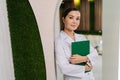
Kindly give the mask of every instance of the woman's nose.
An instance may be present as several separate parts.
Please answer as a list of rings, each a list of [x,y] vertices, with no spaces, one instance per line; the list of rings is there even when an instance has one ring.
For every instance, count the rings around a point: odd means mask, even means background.
[[[73,19],[73,23],[76,23],[77,22],[76,19]]]

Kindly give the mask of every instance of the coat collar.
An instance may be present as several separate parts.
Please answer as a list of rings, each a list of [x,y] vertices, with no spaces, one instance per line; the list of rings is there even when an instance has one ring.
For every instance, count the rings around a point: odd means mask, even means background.
[[[60,34],[61,37],[65,42],[70,43],[75,41],[73,40],[63,31],[61,31]],[[80,41],[82,38],[83,37],[79,34],[74,33],[75,35],[75,39],[76,41]]]
[[[64,41],[68,43],[75,42],[63,31],[60,32],[61,37],[63,40]]]

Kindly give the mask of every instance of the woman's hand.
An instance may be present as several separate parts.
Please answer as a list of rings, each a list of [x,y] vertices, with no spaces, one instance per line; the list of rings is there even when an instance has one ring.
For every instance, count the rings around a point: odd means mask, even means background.
[[[86,64],[85,67],[85,71],[89,71],[93,69],[93,66],[90,66]]]
[[[75,64],[85,62],[89,61],[88,57],[86,56],[82,56],[75,54],[77,55],[72,55],[70,58],[70,63]]]

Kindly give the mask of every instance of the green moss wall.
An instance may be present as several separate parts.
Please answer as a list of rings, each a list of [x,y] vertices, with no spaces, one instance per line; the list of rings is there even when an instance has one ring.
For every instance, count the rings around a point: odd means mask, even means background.
[[[42,45],[40,36],[34,14],[28,0],[7,0],[7,4],[8,12],[9,23],[11,39],[12,46],[13,58],[14,64],[15,76],[15,80],[46,80],[46,76],[45,63],[44,58]]]

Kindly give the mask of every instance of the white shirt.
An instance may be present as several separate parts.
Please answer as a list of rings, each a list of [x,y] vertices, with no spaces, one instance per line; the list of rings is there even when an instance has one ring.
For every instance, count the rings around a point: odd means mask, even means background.
[[[62,30],[57,38],[56,37],[55,44],[55,50],[56,62],[58,65],[62,73],[64,74],[65,80],[94,80],[94,77],[92,71],[85,73],[85,67],[83,66],[78,65],[70,64],[69,59],[71,56],[71,42],[73,42],[73,40],[63,31]],[[97,52],[91,45],[90,48],[90,54],[86,56],[89,58],[90,62],[91,65],[94,66],[97,58],[98,56]],[[82,35],[78,34],[76,34],[75,32],[75,40],[78,41],[82,41],[87,39]]]

